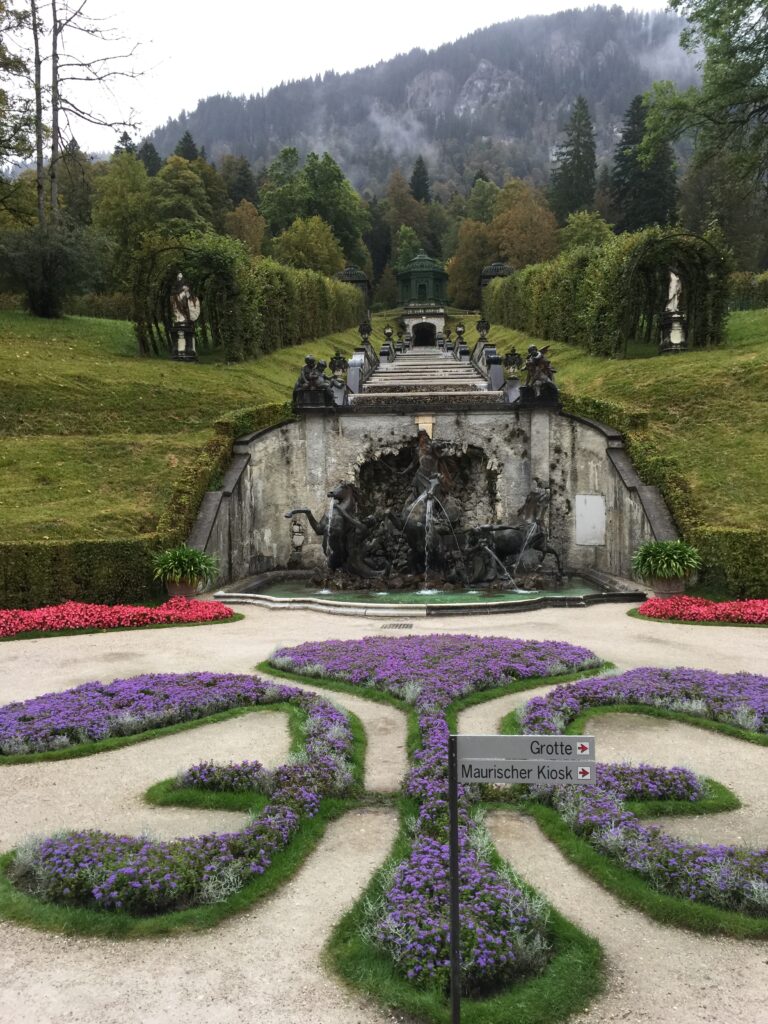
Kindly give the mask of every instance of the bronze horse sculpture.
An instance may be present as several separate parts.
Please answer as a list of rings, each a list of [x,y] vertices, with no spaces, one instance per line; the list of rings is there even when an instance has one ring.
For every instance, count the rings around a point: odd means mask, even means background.
[[[356,576],[370,578],[384,575],[385,570],[376,568],[365,560],[365,545],[370,529],[370,524],[359,520],[356,516],[358,493],[352,484],[342,482],[327,494],[332,500],[330,508],[318,521],[309,508],[298,508],[285,513],[285,517],[289,519],[297,515],[305,515],[315,534],[322,537],[322,546],[330,571],[345,570]]]

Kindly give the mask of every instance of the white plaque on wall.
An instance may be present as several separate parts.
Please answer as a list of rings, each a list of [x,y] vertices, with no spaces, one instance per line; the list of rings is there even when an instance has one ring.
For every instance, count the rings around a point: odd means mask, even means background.
[[[606,543],[606,517],[605,498],[601,495],[576,494],[575,499],[576,544],[587,546],[600,546]]]

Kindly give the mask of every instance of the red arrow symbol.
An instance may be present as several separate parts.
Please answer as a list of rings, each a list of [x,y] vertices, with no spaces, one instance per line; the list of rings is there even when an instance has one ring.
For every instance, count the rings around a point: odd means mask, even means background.
[[[589,752],[589,747],[588,743],[580,742],[577,745],[577,752],[580,754],[585,754]]]
[[[578,769],[578,778],[590,778],[590,769],[585,767]]]

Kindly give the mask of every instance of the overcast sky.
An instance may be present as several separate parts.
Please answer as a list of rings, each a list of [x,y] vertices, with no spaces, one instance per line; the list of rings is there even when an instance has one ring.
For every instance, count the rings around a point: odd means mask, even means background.
[[[163,0],[88,0],[86,10],[93,18],[102,18],[129,42],[140,44],[132,64],[144,73],[136,81],[116,80],[111,96],[90,94],[90,105],[113,118],[129,118],[132,108],[144,134],[184,109],[193,110],[199,99],[216,93],[236,95],[258,93],[286,81],[311,76],[329,70],[343,72],[385,60],[419,46],[428,50],[486,26],[530,14],[545,14],[591,4],[559,0],[523,0],[514,4],[503,0],[484,0],[479,4],[438,5],[407,0],[388,0],[381,4],[339,2],[322,4],[315,0],[284,0],[249,3],[242,0],[212,0],[175,3]],[[115,135],[82,125],[74,130],[82,148],[112,150]],[[626,9],[653,11],[666,7],[662,0],[637,0],[619,4]]]

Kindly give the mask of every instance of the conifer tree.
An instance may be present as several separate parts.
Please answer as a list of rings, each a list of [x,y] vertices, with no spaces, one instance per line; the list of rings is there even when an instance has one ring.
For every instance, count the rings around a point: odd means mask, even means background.
[[[162,166],[162,160],[154,144],[150,140],[145,140],[139,148],[137,152],[138,157],[144,165],[148,175],[153,178],[160,170]]]
[[[566,128],[566,140],[559,148],[550,183],[550,204],[560,224],[564,224],[569,213],[591,209],[594,204],[596,165],[594,129],[585,98],[579,96],[575,102],[570,120]]]
[[[643,97],[638,95],[633,100],[625,115],[621,138],[615,150],[612,174],[611,196],[617,219],[616,226],[619,231],[634,231],[654,224],[663,225],[671,223],[675,216],[677,193],[674,159],[670,143],[656,145],[651,163],[645,163],[640,160],[641,147],[645,133],[646,113]]]
[[[193,139],[191,133],[187,130],[178,142],[174,151],[174,155],[178,156],[190,161],[198,159],[200,155],[198,148]]]
[[[422,156],[420,154],[415,161],[409,185],[411,193],[416,200],[429,203],[431,199],[431,192],[430,181],[426,164]]]
[[[136,146],[128,131],[123,131],[114,149],[114,156],[124,152],[127,152],[136,155]]]

